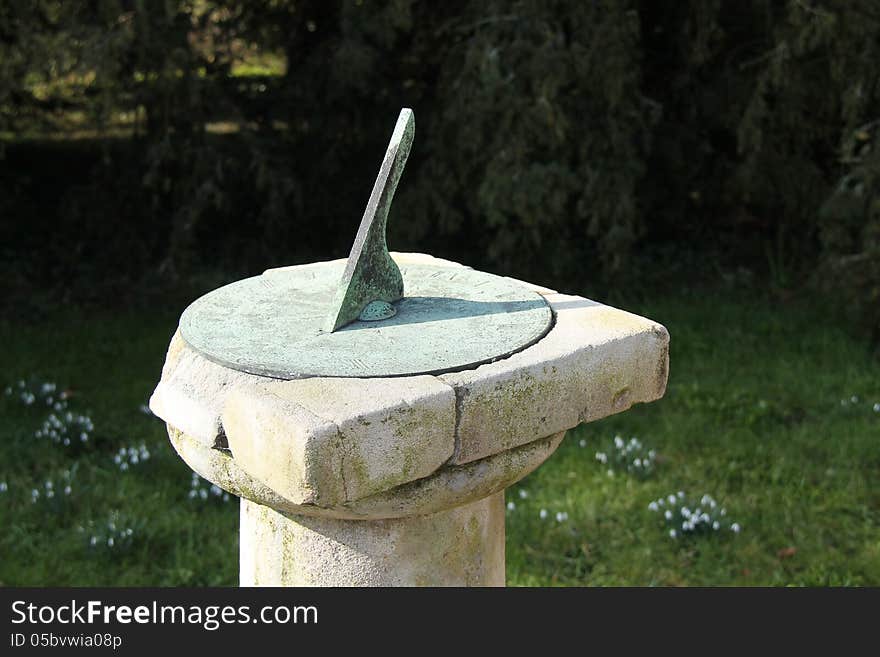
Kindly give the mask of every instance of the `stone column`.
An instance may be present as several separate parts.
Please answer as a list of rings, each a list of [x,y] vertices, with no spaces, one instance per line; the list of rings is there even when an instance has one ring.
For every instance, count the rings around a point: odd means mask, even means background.
[[[155,414],[167,422],[172,445],[193,470],[241,499],[241,585],[411,586],[504,585],[504,489],[533,471],[557,449],[567,429],[663,396],[668,366],[668,333],[652,321],[578,297],[531,286],[546,298],[554,313],[555,325],[538,343],[506,358],[465,371],[446,374],[367,379],[317,378],[283,381],[248,374],[210,362],[175,335],[171,342],[162,377],[149,405]],[[429,257],[417,254],[394,254],[398,262]]]
[[[372,521],[343,520],[282,513],[245,499],[241,499],[240,560],[240,585],[249,586],[503,586],[505,582],[505,509],[503,491],[477,501],[430,514]]]

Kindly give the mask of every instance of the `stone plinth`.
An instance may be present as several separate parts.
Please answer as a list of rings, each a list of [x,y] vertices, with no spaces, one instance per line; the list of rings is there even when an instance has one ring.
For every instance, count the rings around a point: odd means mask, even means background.
[[[320,377],[287,381],[247,374],[215,364],[187,345],[178,333],[172,339],[161,380],[149,403],[153,412],[167,423],[172,444],[190,468],[241,499],[241,585],[503,585],[504,537],[503,490],[531,472],[553,453],[568,429],[661,397],[665,391],[668,363],[668,333],[653,321],[582,298],[530,285],[546,299],[554,312],[554,325],[547,335],[535,344],[502,360],[450,374],[365,379]],[[419,254],[391,254],[399,264],[423,262],[458,268],[462,265]]]

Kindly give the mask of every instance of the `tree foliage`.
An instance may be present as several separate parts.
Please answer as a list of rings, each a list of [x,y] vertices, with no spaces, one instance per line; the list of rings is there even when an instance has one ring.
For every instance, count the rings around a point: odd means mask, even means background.
[[[416,109],[417,141],[389,224],[393,248],[429,250],[509,273],[572,286],[590,280],[621,281],[664,248],[678,254],[706,251],[722,262],[757,269],[776,287],[789,288],[808,283],[833,288],[876,327],[880,323],[880,157],[877,153],[880,8],[859,0],[592,0],[501,0],[418,3],[408,0],[257,0],[245,3],[222,0],[41,0],[0,5],[0,125],[4,179],[0,208],[6,218],[26,218],[37,233],[61,235],[66,241],[28,260],[33,277],[114,270],[121,280],[150,270],[172,278],[207,265],[238,272],[292,261],[345,255],[396,113],[402,105]],[[58,159],[58,149],[33,138],[50,132],[94,137],[63,153],[74,169],[48,180],[38,158]],[[17,252],[31,244],[6,223],[0,237]],[[46,184],[58,189],[34,199],[35,190]]]

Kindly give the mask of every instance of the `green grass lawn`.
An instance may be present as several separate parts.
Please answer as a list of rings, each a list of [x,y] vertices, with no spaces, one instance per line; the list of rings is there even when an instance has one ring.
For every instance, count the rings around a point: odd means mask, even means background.
[[[684,297],[621,304],[667,325],[672,339],[669,387],[665,399],[571,431],[556,454],[544,466],[508,491],[507,553],[508,583],[521,585],[880,585],[880,411],[880,362],[822,306],[784,306],[748,295],[726,302],[727,293],[692,293]],[[0,514],[0,583],[7,585],[233,585],[237,584],[237,502],[214,496],[190,498],[191,474],[168,444],[161,422],[139,410],[155,386],[180,307],[161,311],[82,317],[68,311],[38,325],[0,322],[2,385],[13,385],[13,396],[0,395]],[[76,452],[35,435],[50,409],[38,400],[28,407],[18,400],[16,381],[57,382],[72,392],[69,409],[88,414],[95,425],[87,445]],[[648,509],[650,501],[681,490],[692,496],[711,495],[743,529],[672,538],[661,514]],[[596,451],[612,454],[614,435],[635,436],[656,453],[653,471],[640,476],[596,461]],[[122,471],[113,458],[120,448],[145,444],[151,457]],[[110,521],[117,527],[112,548],[106,545]],[[64,495],[64,471],[70,471],[70,495]],[[53,481],[54,497],[46,498],[46,480]]]

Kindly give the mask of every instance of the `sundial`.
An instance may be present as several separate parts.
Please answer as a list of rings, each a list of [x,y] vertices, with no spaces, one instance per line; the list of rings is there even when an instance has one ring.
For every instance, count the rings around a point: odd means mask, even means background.
[[[182,314],[149,408],[166,423],[173,448],[198,475],[240,498],[239,579],[242,586],[496,586],[505,584],[505,490],[542,464],[558,447],[568,429],[661,397],[667,384],[669,336],[665,328],[653,321],[576,296],[481,271],[425,254],[389,253],[385,237],[389,210],[414,138],[413,113],[401,110],[348,258],[278,268],[223,286],[194,301]],[[398,205],[395,220],[408,219]]]
[[[180,331],[184,340],[207,358],[229,368],[282,380],[315,377],[391,377],[459,371],[504,358],[537,342],[551,329],[554,314],[542,296],[515,280],[467,268],[419,264],[397,264],[388,253],[386,227],[391,203],[410,151],[414,133],[414,112],[404,107],[399,116],[347,260],[324,262],[273,270],[223,286],[195,300],[181,315]]]

